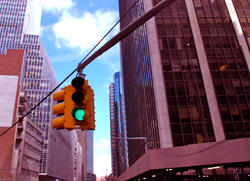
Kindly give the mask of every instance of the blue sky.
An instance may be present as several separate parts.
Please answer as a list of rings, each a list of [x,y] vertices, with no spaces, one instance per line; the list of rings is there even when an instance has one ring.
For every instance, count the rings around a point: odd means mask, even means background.
[[[78,64],[86,55],[119,19],[118,4],[118,0],[43,0],[43,11],[41,25],[40,35],[44,45],[55,69],[58,82],[60,82],[74,70]],[[112,48],[100,56],[85,68],[83,71],[89,81],[89,85],[93,88],[95,95],[95,107],[96,129],[94,132],[94,171],[97,176],[102,176],[111,173],[110,134],[109,107],[109,85],[113,80],[113,74],[120,70],[119,44]],[[119,27],[118,25],[102,43],[104,43],[119,31]],[[71,76],[64,84],[64,86],[70,84],[74,76]]]

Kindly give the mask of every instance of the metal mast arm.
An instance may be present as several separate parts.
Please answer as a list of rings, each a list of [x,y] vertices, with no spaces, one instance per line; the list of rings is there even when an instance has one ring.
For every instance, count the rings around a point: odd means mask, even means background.
[[[176,1],[177,0],[162,0],[161,2],[156,5],[151,9],[133,22],[120,31],[120,32],[111,39],[99,49],[94,53],[85,61],[81,64],[79,64],[77,70],[79,71],[83,69],[96,58],[103,53],[109,49],[124,38],[140,26],[155,15],[160,11],[172,3]]]

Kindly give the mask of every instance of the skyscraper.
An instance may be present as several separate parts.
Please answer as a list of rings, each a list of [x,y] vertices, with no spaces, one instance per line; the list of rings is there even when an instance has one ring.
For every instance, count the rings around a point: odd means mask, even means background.
[[[92,130],[88,130],[87,133],[87,172],[93,173],[93,132]]]
[[[12,0],[10,1],[0,0],[0,52],[5,54],[7,49],[20,49],[25,50],[26,54],[25,63],[26,64],[23,82],[21,82],[22,86],[22,90],[26,93],[32,108],[41,100],[52,90],[57,86],[57,82],[54,69],[39,36],[42,8],[42,1],[40,0],[32,1],[34,0]],[[72,132],[52,130],[50,121],[52,120],[51,108],[53,104],[51,97],[48,97],[45,101],[38,106],[28,117],[39,126],[45,133],[43,139],[43,150],[41,154],[40,175],[42,177],[49,177],[73,180],[74,170],[74,161],[76,137],[76,134],[73,130]],[[65,151],[58,155],[59,150],[63,150],[64,147]],[[68,165],[62,164],[66,162],[66,160]],[[60,159],[61,163],[58,162]]]
[[[94,142],[94,132],[92,130],[88,130],[87,133],[87,181],[95,181],[96,179],[96,174],[95,176],[93,168],[94,166],[94,144],[93,146]]]
[[[126,133],[126,122],[124,109],[123,105],[123,101],[121,76],[121,72],[118,72],[114,74],[113,79],[114,82],[110,84],[109,88],[110,110],[111,142],[111,150],[112,168],[112,172],[114,177],[117,177],[122,174],[126,170],[128,166],[127,147],[127,141],[123,139],[126,138],[127,138]],[[120,138],[124,138],[122,139],[118,139]]]
[[[127,132],[127,137],[147,137],[148,149],[178,148],[183,149],[188,145],[193,145],[197,150],[201,149],[202,144],[234,139],[240,142],[240,138],[246,138],[250,136],[249,128],[250,81],[249,72],[250,61],[249,24],[249,1],[241,0],[194,0],[190,1],[184,0],[177,0],[128,36],[121,43],[121,58],[126,110]],[[137,4],[121,22],[122,29],[162,0],[140,0]],[[128,142],[129,165],[133,165],[145,152],[142,142]],[[135,0],[124,1],[119,0],[120,17],[132,6]]]

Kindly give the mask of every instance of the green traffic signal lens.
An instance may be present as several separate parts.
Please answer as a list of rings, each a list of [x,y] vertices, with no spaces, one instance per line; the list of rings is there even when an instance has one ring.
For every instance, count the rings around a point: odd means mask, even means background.
[[[85,112],[83,108],[81,107],[75,107],[72,111],[72,116],[78,121],[83,121],[84,119],[83,118],[85,114]]]

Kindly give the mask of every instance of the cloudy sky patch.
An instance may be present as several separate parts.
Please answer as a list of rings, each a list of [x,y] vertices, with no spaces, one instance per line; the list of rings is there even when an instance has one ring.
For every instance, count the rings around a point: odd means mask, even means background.
[[[75,2],[71,0],[42,0],[43,10],[47,11],[51,11],[53,13],[57,13],[62,11],[66,9],[68,9],[74,6],[75,4]]]
[[[84,12],[81,17],[76,17],[67,11],[65,11],[58,22],[53,25],[52,29],[55,36],[56,42],[55,40],[57,48],[65,47],[73,49],[78,48],[83,52],[92,48],[109,30],[115,23],[116,18],[118,15],[116,11],[111,11],[97,10],[92,14],[88,12]]]

